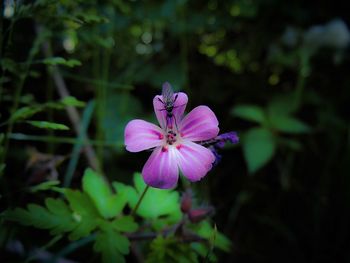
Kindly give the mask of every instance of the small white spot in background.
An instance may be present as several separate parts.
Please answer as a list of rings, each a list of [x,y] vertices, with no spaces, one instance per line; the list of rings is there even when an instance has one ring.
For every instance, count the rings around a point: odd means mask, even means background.
[[[14,14],[15,9],[14,8],[14,0],[6,0],[5,2],[3,14],[5,18],[11,18]]]

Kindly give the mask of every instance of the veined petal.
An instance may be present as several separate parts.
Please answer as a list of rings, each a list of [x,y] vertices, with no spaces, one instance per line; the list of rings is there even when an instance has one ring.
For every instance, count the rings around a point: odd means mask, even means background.
[[[153,152],[147,161],[143,168],[142,172],[143,178],[146,184],[153,187],[158,188],[164,189],[173,188],[176,184],[178,180],[178,172],[179,174],[175,153],[176,149],[173,147],[163,148],[158,146]]]
[[[169,122],[173,125],[174,125],[173,121],[175,119],[171,118],[167,120],[167,112],[163,103],[164,101],[162,95],[158,95],[154,97],[153,102],[155,112],[159,123],[164,130]],[[172,113],[176,120],[176,124],[180,123],[182,117],[186,107],[188,100],[188,98],[186,94],[182,92],[178,92],[180,93],[174,93],[173,97],[175,101],[174,103],[174,107]]]
[[[161,128],[151,123],[141,120],[137,119],[129,122],[126,127],[124,133],[126,149],[131,152],[137,152],[155,147],[159,146],[163,143],[164,139],[163,132]]]
[[[213,153],[208,149],[198,144],[185,140],[177,149],[176,156],[179,167],[185,177],[191,181],[197,181],[204,177],[207,173],[212,167],[213,162],[215,161],[215,157]]]
[[[218,124],[218,120],[213,112],[209,107],[205,106],[198,106],[192,110],[189,114],[187,114],[181,122],[179,126],[180,134],[181,132],[181,137],[193,141],[199,141],[211,139],[217,136],[219,132]]]

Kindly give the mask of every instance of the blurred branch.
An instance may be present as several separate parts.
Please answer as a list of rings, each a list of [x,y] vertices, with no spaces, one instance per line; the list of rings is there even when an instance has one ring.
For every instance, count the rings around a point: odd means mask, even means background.
[[[59,68],[55,64],[51,67],[52,76],[57,90],[61,98],[62,99],[66,97],[70,96],[67,86],[60,72]],[[100,171],[99,164],[94,150],[90,144],[86,144],[84,151],[86,157],[91,167],[96,170]],[[72,106],[66,107],[69,118],[72,123],[77,134],[79,134],[80,128],[80,122],[81,124],[80,116],[76,108]],[[46,58],[52,57],[52,53],[49,41],[45,41],[42,46],[43,52]],[[37,34],[41,34],[44,30],[42,26],[38,25],[36,28],[37,30]],[[84,141],[89,141],[88,135],[85,135]]]

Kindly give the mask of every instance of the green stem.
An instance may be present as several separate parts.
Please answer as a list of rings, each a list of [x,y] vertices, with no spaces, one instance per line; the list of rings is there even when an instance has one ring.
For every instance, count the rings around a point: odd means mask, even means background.
[[[294,110],[298,110],[301,105],[305,86],[306,80],[310,72],[310,55],[307,51],[301,50],[300,53],[300,63],[298,75],[295,92],[294,105]]]
[[[72,156],[68,165],[66,173],[64,177],[64,187],[69,187],[72,180],[73,175],[78,163],[78,161],[82,147],[83,147],[83,143],[86,138],[87,130],[90,123],[91,119],[94,109],[95,104],[94,101],[90,101],[87,105],[84,111],[81,124],[79,134],[78,132],[77,142],[74,146],[72,152]]]
[[[131,214],[133,216],[135,216],[138,209],[145,195],[149,188],[149,186],[147,185],[141,195],[136,205]]]

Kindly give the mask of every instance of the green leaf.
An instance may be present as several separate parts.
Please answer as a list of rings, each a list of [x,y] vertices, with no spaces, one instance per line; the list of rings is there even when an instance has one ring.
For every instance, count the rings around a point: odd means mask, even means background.
[[[39,184],[32,187],[30,187],[30,192],[34,193],[40,191],[50,190],[60,184],[60,181],[56,180],[50,180],[52,181],[47,181]]]
[[[129,253],[130,242],[126,237],[122,235],[119,232],[113,231],[111,224],[110,226],[106,222],[105,227],[102,231],[97,234],[96,239],[94,246],[94,251],[102,253],[102,262],[106,263],[113,262],[125,262],[123,255],[125,255]]]
[[[248,166],[249,173],[254,173],[268,162],[273,156],[275,151],[276,145],[275,139],[273,135],[269,130],[262,128],[253,128],[247,132],[244,136],[242,141],[243,149],[244,156]]]
[[[197,224],[193,224],[192,228],[195,232],[195,233],[201,237],[209,240],[213,243],[214,247],[216,247],[226,252],[229,252],[231,248],[231,241],[224,235],[216,230],[210,225],[208,221],[203,221]],[[213,238],[213,233],[215,233],[215,238]]]
[[[6,211],[3,215],[6,220],[14,221],[19,223],[23,225],[32,226],[41,229],[50,229],[50,234],[56,235],[65,232],[71,231],[76,228],[78,224],[74,220],[72,216],[72,212],[63,200],[59,199],[47,198],[45,202],[47,208],[34,204],[28,204],[27,209],[18,208],[11,210]]]
[[[175,263],[179,262],[184,263],[195,263],[199,262],[197,254],[193,251],[192,247],[188,244],[181,242],[174,237],[169,237],[165,238],[160,235],[155,239],[151,243],[150,248],[151,252],[147,256],[146,263],[156,263],[160,262]]]
[[[83,107],[87,104],[84,102],[79,100],[72,96],[68,96],[64,97],[60,102],[64,105],[67,106],[82,107]]]
[[[304,123],[295,118],[291,116],[285,115],[274,114],[269,116],[270,125],[275,129],[281,132],[296,134],[301,133],[306,133],[311,131],[310,127]]]
[[[10,120],[14,122],[20,120],[26,119],[43,110],[44,109],[40,106],[28,106],[17,109],[10,118]]]
[[[66,60],[65,58],[59,57],[50,57],[52,58],[47,58],[43,60],[43,63],[49,65],[53,66],[54,65],[62,65],[70,67],[79,66],[82,64],[81,62],[75,59],[70,59]]]
[[[120,214],[127,202],[125,196],[117,194],[113,194],[109,186],[102,176],[98,174],[89,168],[85,172],[83,178],[83,189],[89,196],[94,203],[97,209],[101,215],[105,218],[110,218]]]
[[[42,121],[27,121],[25,122],[35,127],[44,129],[57,130],[69,130],[69,127],[63,124],[56,123],[52,122]]]
[[[213,253],[209,253],[210,249],[209,247],[202,243],[191,243],[191,245],[192,249],[198,253],[202,258],[208,258],[209,261],[207,262],[216,262],[218,261],[216,255]]]
[[[130,216],[123,216],[123,217],[116,219],[112,222],[113,228],[121,232],[135,232],[138,228],[138,224],[134,222],[134,218]]]
[[[234,107],[231,113],[236,116],[249,121],[255,121],[253,122],[263,123],[265,120],[265,115],[264,110],[260,107],[253,105],[239,105],[235,107]]]
[[[73,217],[78,224],[77,229],[76,227],[69,236],[70,239],[73,240],[79,239],[88,235],[96,228],[98,224],[99,214],[90,198],[85,194],[79,191],[70,190],[65,188],[64,193],[68,201],[71,208],[74,212]]]
[[[181,213],[179,203],[179,195],[176,191],[170,190],[158,189],[150,187],[146,193],[137,211],[137,214],[145,218],[152,219],[162,216],[171,216],[175,220],[181,218]],[[134,181],[135,189],[129,190],[128,194],[129,198],[128,200],[131,208],[134,208],[146,186],[144,182],[140,173],[134,173]]]
[[[67,61],[64,58],[60,57],[50,57],[52,58],[47,58],[43,60],[43,63],[45,64],[52,65],[63,64]]]

